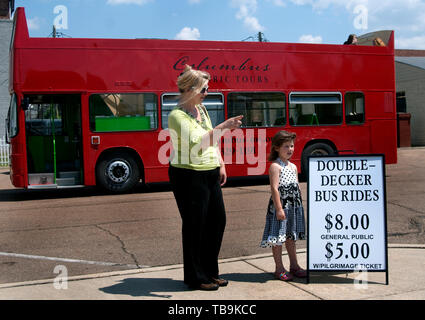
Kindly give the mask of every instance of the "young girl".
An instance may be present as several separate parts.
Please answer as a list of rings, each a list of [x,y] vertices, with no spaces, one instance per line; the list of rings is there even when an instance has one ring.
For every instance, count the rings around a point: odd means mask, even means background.
[[[266,218],[266,222],[262,240],[261,247],[272,247],[272,250],[275,263],[275,278],[284,281],[288,281],[292,280],[294,276],[302,278],[306,276],[306,271],[301,268],[297,262],[295,241],[299,239],[305,239],[305,222],[300,189],[298,184],[297,169],[295,165],[289,161],[294,151],[294,142],[297,134],[284,131],[279,131],[273,138],[269,160],[274,161],[269,168],[269,175],[271,190],[271,197],[269,201]],[[284,268],[282,260],[282,244],[285,243],[290,262],[290,267],[289,272]]]

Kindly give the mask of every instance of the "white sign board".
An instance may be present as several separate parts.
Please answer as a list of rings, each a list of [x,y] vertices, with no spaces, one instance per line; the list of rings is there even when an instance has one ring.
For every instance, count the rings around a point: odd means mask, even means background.
[[[384,155],[352,155],[348,156],[309,157],[308,200],[308,250],[307,261],[309,271],[346,271],[350,270],[387,271],[386,210],[385,169]]]

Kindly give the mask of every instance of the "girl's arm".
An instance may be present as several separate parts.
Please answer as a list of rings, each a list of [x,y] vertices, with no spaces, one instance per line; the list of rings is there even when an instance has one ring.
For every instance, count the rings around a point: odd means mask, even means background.
[[[285,220],[286,218],[280,199],[280,195],[278,189],[279,181],[279,177],[281,166],[276,163],[272,163],[269,169],[269,175],[271,191],[272,199],[275,207],[276,213],[276,218],[279,220]]]

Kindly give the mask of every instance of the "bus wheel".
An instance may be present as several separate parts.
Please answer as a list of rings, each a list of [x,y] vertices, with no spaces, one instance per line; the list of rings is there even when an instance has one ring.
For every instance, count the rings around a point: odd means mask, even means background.
[[[325,156],[335,154],[335,150],[329,145],[325,143],[315,143],[305,148],[302,153],[302,173],[303,180],[307,180],[308,178],[308,156]]]
[[[96,169],[96,176],[99,183],[106,190],[119,193],[129,191],[139,182],[140,176],[139,168],[134,158],[127,154],[111,154],[102,159],[99,163]]]

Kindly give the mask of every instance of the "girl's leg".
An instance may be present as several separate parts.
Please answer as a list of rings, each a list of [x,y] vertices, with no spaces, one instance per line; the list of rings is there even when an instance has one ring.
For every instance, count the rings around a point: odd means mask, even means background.
[[[275,278],[284,281],[291,281],[293,278],[292,274],[290,273],[284,268],[282,258],[282,245],[278,246],[273,246],[272,249],[274,259],[276,267],[274,275],[275,275]]]
[[[296,270],[300,269],[300,266],[298,264],[296,253],[296,245],[295,241],[291,239],[287,239],[285,243],[289,258],[290,262],[290,270]]]
[[[282,246],[280,245],[278,246],[273,246],[272,249],[273,256],[275,263],[275,275],[279,275],[281,273],[285,272],[285,267],[284,269],[282,258]]]
[[[286,241],[286,247],[290,261],[290,273],[299,278],[305,278],[307,275],[306,271],[300,267],[297,260],[296,251],[296,245],[294,240],[288,239]]]

